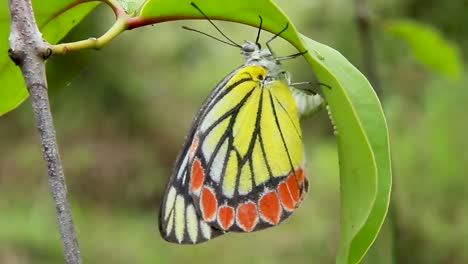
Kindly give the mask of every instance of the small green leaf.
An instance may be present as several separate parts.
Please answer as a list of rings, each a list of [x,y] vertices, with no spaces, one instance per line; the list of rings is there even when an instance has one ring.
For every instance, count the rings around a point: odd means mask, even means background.
[[[393,20],[385,22],[385,27],[386,31],[406,41],[410,46],[412,51],[417,59],[424,65],[429,68],[456,80],[460,78],[462,70],[462,60],[459,49],[457,45],[445,38],[434,28],[429,25],[410,20]]]
[[[118,0],[118,1],[127,14],[131,14],[138,10],[142,5],[144,1],[145,0]]]
[[[332,86],[330,90],[324,88],[324,93],[331,110],[338,132],[337,138],[338,142],[340,165],[341,191],[341,240],[337,263],[358,263],[365,254],[376,237],[385,217],[388,208],[391,184],[391,178],[388,135],[386,123],[380,103],[373,89],[365,77],[340,54],[331,48],[300,35],[289,20],[276,5],[266,0],[221,2],[214,0],[200,0],[195,3],[212,19],[233,21],[258,27],[260,14],[263,19],[263,29],[276,33],[283,29],[288,21],[291,26],[280,36],[291,42],[299,51],[309,50],[306,56],[320,82]],[[141,15],[154,21],[164,21],[180,19],[203,19],[203,16],[186,1],[174,1],[148,0],[141,10]]]
[[[82,4],[62,14],[59,13],[67,7],[83,1],[71,0],[33,0],[33,8],[37,23],[45,39],[54,45],[61,39],[89,13],[99,2],[91,2]],[[9,29],[9,19],[8,8],[0,8],[0,52],[0,69],[0,116],[15,108],[25,100],[28,95],[19,67],[15,66],[8,56],[7,52],[9,45],[8,41]]]

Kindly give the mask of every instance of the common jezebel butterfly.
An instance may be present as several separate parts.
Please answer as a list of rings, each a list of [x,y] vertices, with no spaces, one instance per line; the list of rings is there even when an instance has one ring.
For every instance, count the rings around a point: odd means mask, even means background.
[[[240,48],[245,62],[229,74],[212,90],[195,117],[166,188],[159,215],[159,229],[162,236],[167,241],[182,244],[194,244],[203,242],[227,232],[251,232],[277,225],[290,216],[303,199],[308,189],[308,179],[306,175],[305,161],[299,117],[305,111],[314,111],[323,105],[323,99],[318,95],[305,97],[291,86],[289,73],[281,68],[280,60],[298,56],[304,53],[281,58],[275,57],[268,43],[283,32],[287,27],[267,42],[268,49],[262,49],[258,41],[262,23],[255,42],[245,41],[243,45],[236,44],[225,36],[230,41]],[[204,14],[193,2],[194,7]],[[218,30],[216,26],[205,16]]]

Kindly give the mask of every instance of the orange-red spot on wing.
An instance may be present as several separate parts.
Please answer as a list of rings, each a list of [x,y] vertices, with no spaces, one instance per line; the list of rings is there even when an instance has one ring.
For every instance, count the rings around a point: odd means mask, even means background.
[[[256,224],[258,220],[258,217],[255,203],[254,203],[250,201],[245,203],[241,204],[237,207],[237,216],[236,214],[237,222],[238,226],[244,230],[244,231],[248,232],[252,231]]]
[[[304,182],[304,173],[302,168],[298,168],[300,169],[297,169],[295,173],[296,173],[297,181],[300,184],[298,185],[302,185]]]
[[[286,182],[288,187],[292,198],[293,198],[294,202],[298,202],[300,197],[300,193],[298,183],[297,181],[294,173],[292,173],[287,177]]]
[[[225,230],[229,229],[229,227],[231,227],[234,221],[234,210],[232,207],[225,205],[221,206],[220,206],[218,210],[218,220],[221,227]]]
[[[261,215],[265,220],[274,225],[278,223],[280,219],[281,211],[280,202],[277,195],[275,191],[270,191],[262,196],[259,200],[258,205],[259,203],[259,211]]]
[[[201,164],[200,160],[198,159],[199,158],[195,159],[192,165],[191,174],[191,188],[192,192],[197,193],[200,189],[204,181],[205,175],[204,176],[204,171]]]
[[[203,219],[206,221],[212,221],[214,218],[216,213],[217,205],[217,201],[216,197],[211,189],[204,187],[202,190],[200,200],[201,205],[200,208],[202,209]]]
[[[277,191],[280,197],[283,207],[289,211],[294,210],[295,206],[295,205],[294,201],[293,201],[287,185],[285,181],[284,181],[280,183],[277,188]]]

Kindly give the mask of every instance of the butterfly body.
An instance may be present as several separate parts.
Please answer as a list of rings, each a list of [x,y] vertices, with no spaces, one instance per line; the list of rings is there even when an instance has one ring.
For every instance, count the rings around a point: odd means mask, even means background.
[[[210,94],[199,111],[193,123],[166,189],[160,212],[160,232],[165,239],[171,242],[186,244],[200,243],[229,231],[240,232],[251,232],[277,225],[290,216],[300,203],[308,189],[308,182],[305,172],[305,164],[298,110],[289,86],[289,74],[281,68],[280,64],[268,49],[261,49],[257,43],[245,41],[241,49],[245,62],[221,81]]]

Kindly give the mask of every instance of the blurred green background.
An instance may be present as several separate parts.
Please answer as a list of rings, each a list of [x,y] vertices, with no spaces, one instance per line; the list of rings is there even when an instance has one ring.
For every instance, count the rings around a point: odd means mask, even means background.
[[[302,122],[308,161],[308,173],[311,181],[309,195],[292,217],[280,226],[251,234],[229,234],[198,246],[180,246],[167,243],[159,236],[156,217],[165,184],[193,117],[208,93],[226,74],[243,62],[238,50],[198,34],[180,29],[184,25],[216,34],[207,21],[181,21],[159,24],[126,32],[99,51],[84,51],[51,59],[47,64],[52,107],[76,226],[84,263],[324,263],[333,263],[338,246],[339,230],[339,175],[336,145],[332,127],[324,111]],[[378,27],[373,27],[372,31],[381,96],[389,127],[392,152],[394,183],[391,212],[382,232],[364,263],[410,263],[447,264],[468,263],[468,146],[467,133],[468,91],[465,84],[468,80],[464,71],[460,80],[453,80],[438,72],[426,68],[416,60],[407,44]],[[18,108],[0,118],[0,263],[63,263],[62,251],[56,224],[54,206],[50,197],[45,170],[30,104],[28,100]],[[278,4],[305,35],[337,49],[361,70],[366,52],[359,40],[354,14],[355,2],[342,0],[322,1],[299,0],[292,4],[285,0],[277,0]],[[461,50],[468,50],[468,2],[464,0],[445,1],[427,0],[376,0],[368,2],[371,13],[381,18],[408,18],[437,28],[444,37],[459,45]],[[63,40],[72,41],[100,35],[113,23],[113,13],[101,5]],[[226,34],[238,42],[255,38],[256,28],[216,21]],[[313,81],[313,75],[303,58],[285,62],[283,66],[292,72],[294,81]],[[277,54],[287,55],[296,52],[285,41],[277,40],[273,45]],[[266,39],[272,35],[263,33],[261,38]]]

